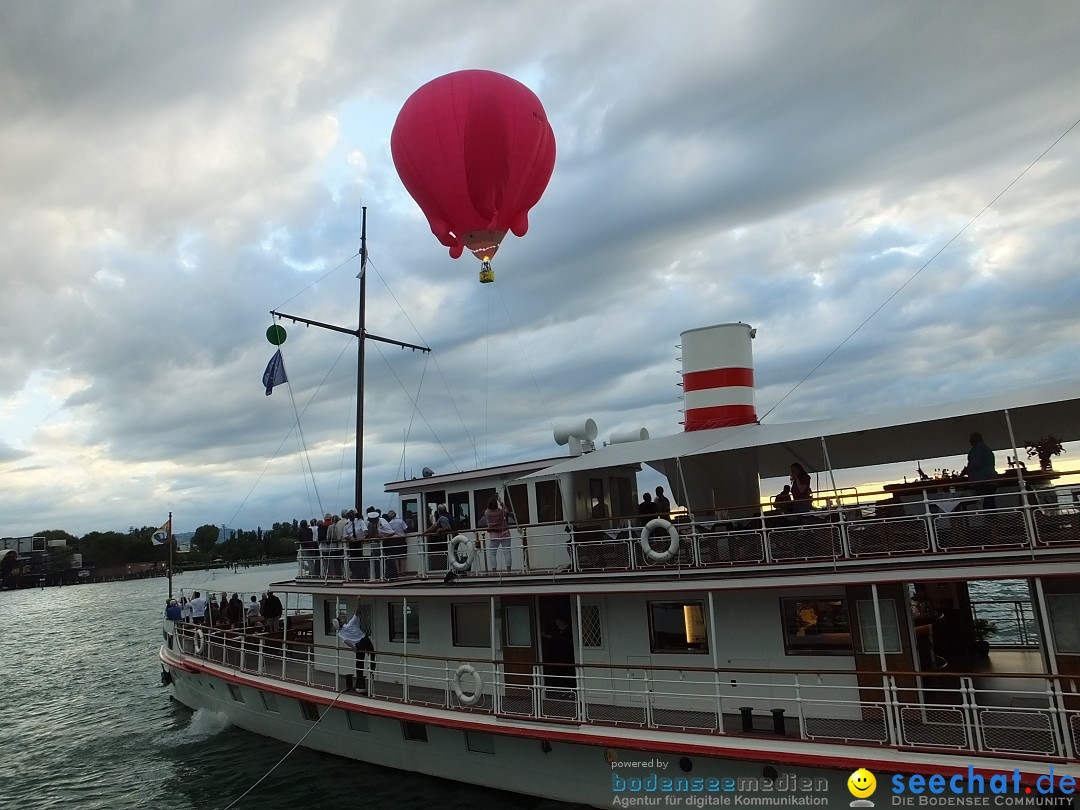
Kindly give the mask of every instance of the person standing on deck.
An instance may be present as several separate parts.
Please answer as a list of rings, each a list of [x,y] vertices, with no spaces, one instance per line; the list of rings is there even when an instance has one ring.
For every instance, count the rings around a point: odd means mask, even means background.
[[[392,534],[384,543],[387,556],[387,569],[386,576],[388,580],[396,578],[404,573],[405,559],[407,552],[407,546],[406,535],[410,529],[404,519],[398,517],[394,509],[387,512],[388,524]]]
[[[550,690],[563,693],[568,691],[571,695],[576,683],[575,666],[574,637],[567,618],[560,616],[555,619],[555,626],[551,631],[542,633],[543,666],[545,685]]]
[[[638,505],[639,519],[639,525],[644,526],[657,515],[657,505],[652,499],[652,495],[648,492],[644,493],[642,502]]]
[[[375,672],[376,662],[375,650],[368,634],[362,627],[360,621],[360,605],[358,600],[356,611],[350,620],[338,630],[338,637],[346,646],[355,651],[355,681],[353,675],[345,675],[346,686],[344,691],[356,691],[362,695],[367,695],[367,680],[365,672],[365,657],[369,652],[371,656],[371,670],[373,678]]]
[[[655,490],[655,495],[654,504],[656,508],[657,517],[667,520],[669,520],[671,507],[669,499],[665,496],[663,486],[657,486]]]
[[[967,456],[967,464],[960,473],[960,477],[967,477],[972,483],[976,495],[983,496],[983,509],[993,509],[996,503],[995,494],[997,486],[994,480],[997,475],[993,451],[984,442],[980,432],[972,432],[969,437],[970,449]]]
[[[271,591],[267,591],[266,599],[261,611],[264,618],[266,620],[269,632],[276,633],[280,631],[280,619],[283,613],[283,608],[282,604],[276,595]]]
[[[195,591],[192,599],[189,604],[191,611],[192,622],[197,625],[201,625],[205,623],[206,612],[207,608],[207,600],[201,596],[200,592]]]
[[[487,554],[488,571],[500,571],[498,563],[501,558],[505,560],[505,571],[509,572],[511,568],[512,557],[511,544],[511,529],[509,521],[509,513],[496,494],[490,497],[482,519],[487,530],[487,539],[488,543]]]

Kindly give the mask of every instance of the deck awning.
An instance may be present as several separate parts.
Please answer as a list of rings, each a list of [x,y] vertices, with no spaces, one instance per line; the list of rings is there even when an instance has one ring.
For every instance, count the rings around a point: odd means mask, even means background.
[[[533,479],[644,462],[661,469],[674,460],[740,450],[756,458],[758,474],[763,478],[787,477],[791,463],[798,460],[810,471],[851,469],[882,464],[955,456],[960,467],[967,453],[969,433],[979,431],[994,450],[1013,450],[1009,429],[1010,420],[1017,445],[1052,434],[1062,442],[1080,440],[1080,382],[1067,382],[947,404],[825,420],[776,424],[766,423],[684,433],[632,443],[611,445],[524,476]]]

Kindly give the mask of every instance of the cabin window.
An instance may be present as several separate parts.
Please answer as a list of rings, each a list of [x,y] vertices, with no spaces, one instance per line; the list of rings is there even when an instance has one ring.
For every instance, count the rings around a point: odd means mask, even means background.
[[[524,524],[530,523],[530,512],[529,490],[528,485],[518,484],[507,487],[504,493],[504,505],[510,512],[514,519],[513,523]],[[557,484],[556,483],[554,499],[557,503],[556,516],[552,520],[562,520],[562,514],[561,501],[558,496]],[[549,484],[555,484],[555,482],[545,482]]]
[[[388,638],[390,642],[403,642],[407,631],[408,643],[420,643],[420,626],[419,607],[417,603],[407,603],[399,602],[388,602]]]
[[[508,605],[503,608],[503,614],[506,638],[505,647],[532,647],[531,609],[526,605]]]
[[[417,497],[410,498],[402,498],[400,502],[401,508],[401,513],[400,517],[405,521],[409,533],[414,533],[418,531],[418,528],[426,528],[426,526],[419,527],[419,509]]]
[[[648,602],[650,633],[650,645],[652,653],[707,653],[708,649],[704,605],[702,601],[683,601],[679,602]]]
[[[370,732],[370,727],[369,716],[356,712],[347,712],[348,724],[351,730],[361,732]]]
[[[465,733],[467,749],[473,752],[491,754],[495,754],[494,741],[494,737],[490,734],[481,732],[467,731]]]
[[[264,691],[260,691],[259,694],[262,700],[263,705],[268,712],[279,713],[278,698],[276,694]]]
[[[604,519],[610,516],[607,505],[605,500],[603,479],[597,478],[589,478],[589,485],[590,496],[588,505],[589,513],[592,519],[599,520]]]
[[[326,636],[331,637],[336,636],[338,626],[336,622],[339,618],[343,616],[346,623],[351,617],[351,612],[348,608],[345,597],[334,597],[326,599],[323,603],[324,611],[324,632]]]
[[[473,499],[474,513],[477,517],[477,524],[483,516],[490,498],[496,494],[495,488],[481,488],[473,491]]]
[[[313,722],[317,722],[320,718],[318,705],[313,702],[305,700],[298,700],[299,704],[301,708],[304,718]]]
[[[564,520],[563,509],[557,481],[542,481],[536,483],[535,487],[537,500],[537,520],[541,523],[552,523]],[[516,512],[520,511],[522,507],[515,501],[513,507]]]
[[[235,702],[241,703],[245,702],[241,691],[239,687],[233,684],[228,684],[229,691],[232,698]]]
[[[474,528],[471,516],[471,506],[468,492],[456,492],[449,494],[447,503],[449,513],[452,519],[461,530]]]
[[[882,639],[884,643],[885,653],[900,653],[902,649],[900,639],[900,635],[894,599],[879,599],[882,628]],[[873,600],[859,600],[857,604],[862,652],[867,653],[878,653],[878,638],[875,622],[874,605]]]
[[[1054,643],[1057,653],[1075,655],[1080,654],[1080,594],[1047,594],[1046,599]]]
[[[604,647],[600,606],[593,604],[581,604],[581,643],[584,648],[600,648]]]
[[[475,647],[490,648],[491,644],[489,603],[484,602],[451,604],[453,645],[457,647]]]
[[[428,738],[425,724],[417,722],[405,721],[401,721],[403,736],[405,740],[421,742],[428,742]]]
[[[841,598],[827,599],[780,599],[781,611],[784,624],[785,653],[789,655],[820,654],[853,655],[853,650],[846,601]]]

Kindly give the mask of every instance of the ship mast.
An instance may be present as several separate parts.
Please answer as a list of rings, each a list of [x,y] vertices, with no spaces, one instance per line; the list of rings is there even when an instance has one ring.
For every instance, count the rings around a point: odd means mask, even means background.
[[[362,226],[360,251],[361,267],[359,277],[358,327],[351,329],[273,310],[270,315],[278,319],[286,319],[354,336],[358,339],[357,364],[355,466],[355,508],[362,509],[363,492],[362,483],[363,454],[365,346],[367,340],[372,340],[418,351],[431,352],[430,348],[369,333],[366,328],[366,310],[367,224],[367,209],[365,205],[362,209]]]

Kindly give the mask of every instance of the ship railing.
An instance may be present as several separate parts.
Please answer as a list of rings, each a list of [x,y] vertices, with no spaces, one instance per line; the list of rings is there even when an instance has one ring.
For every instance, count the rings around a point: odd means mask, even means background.
[[[872,671],[641,666],[608,664],[558,665],[492,659],[481,655],[454,658],[407,654],[397,649],[377,652],[377,666],[365,656],[368,694],[373,699],[454,711],[479,712],[516,719],[715,734],[775,735],[810,741],[859,743],[893,747],[1075,759],[1080,743],[1080,699],[1075,678],[1041,673]],[[178,630],[175,644],[186,654],[251,674],[338,692],[345,688],[345,675],[354,675],[357,663],[353,649],[220,629],[206,630],[200,647],[190,624]]]
[[[1057,548],[1080,545],[1080,511],[1072,500],[1059,503],[1053,491],[1045,490],[1024,497],[999,495],[991,507],[982,496],[928,497],[916,501],[865,503],[848,496],[824,499],[832,505],[801,514],[771,514],[729,519],[724,510],[710,509],[673,516],[671,523],[679,539],[677,552],[670,552],[672,542],[667,530],[653,531],[643,546],[640,519],[627,517],[592,521],[541,523],[514,527],[511,549],[511,571],[492,571],[486,556],[486,533],[479,529],[460,532],[470,541],[456,550],[472,557],[468,561],[422,535],[408,535],[406,556],[389,558],[383,544],[369,544],[366,551],[339,546],[324,551],[301,549],[298,555],[298,579],[330,582],[363,583],[419,578],[441,578],[452,568],[460,575],[500,577],[534,574],[633,572],[663,575],[673,570],[797,565],[806,562],[857,560],[871,563],[918,556]]]

